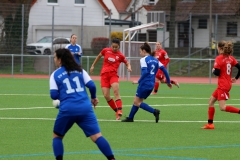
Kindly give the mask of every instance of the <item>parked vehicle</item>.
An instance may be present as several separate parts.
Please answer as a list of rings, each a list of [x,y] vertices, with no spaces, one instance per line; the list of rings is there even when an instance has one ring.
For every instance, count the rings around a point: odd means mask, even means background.
[[[53,50],[55,50],[61,48],[65,48],[66,45],[70,43],[70,38],[58,37],[54,37],[52,40],[52,36],[47,36],[45,37],[44,37],[35,43],[27,44],[26,51],[27,49],[27,53],[35,55],[51,55],[52,51],[51,52],[53,43]]]

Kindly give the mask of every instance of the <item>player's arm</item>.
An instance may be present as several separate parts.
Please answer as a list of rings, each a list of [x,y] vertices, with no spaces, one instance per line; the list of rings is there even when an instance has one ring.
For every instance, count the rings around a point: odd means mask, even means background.
[[[213,68],[212,73],[217,76],[221,75],[220,74],[220,69],[216,68]]]
[[[167,58],[165,57],[164,67],[165,66],[167,66],[170,61],[170,58],[168,56]]]
[[[95,108],[99,101],[96,96],[96,86],[95,84],[88,74],[84,69],[83,71],[83,77],[85,85],[89,90],[91,97],[91,101],[94,107]]]
[[[132,71],[130,63],[127,61],[128,62],[124,64],[126,65],[128,71],[131,72]]]
[[[166,78],[167,84],[169,88],[172,88],[171,81],[170,82],[170,77],[167,70],[166,69],[163,65],[163,64],[159,62],[159,69],[162,70]]]
[[[239,77],[240,75],[240,66],[238,62],[235,66],[237,69],[238,67],[238,72],[236,76],[235,77],[236,81]]]
[[[162,70],[166,78],[167,83],[170,84],[171,82],[170,83],[170,78],[168,72],[164,66],[160,66],[159,69]]]
[[[50,77],[50,97],[54,100],[59,99],[59,94],[58,87],[54,78],[54,72],[53,72]]]
[[[81,46],[79,45],[78,44],[79,48],[79,52],[77,53],[79,58],[80,57],[83,55]]]
[[[163,49],[164,59],[164,60],[163,64],[166,68],[167,66],[170,61],[170,59],[167,52],[164,50]]]
[[[94,67],[95,65],[99,60],[102,56],[102,54],[100,52],[99,54],[96,58],[92,64],[91,68],[90,69],[90,73],[93,73]]]

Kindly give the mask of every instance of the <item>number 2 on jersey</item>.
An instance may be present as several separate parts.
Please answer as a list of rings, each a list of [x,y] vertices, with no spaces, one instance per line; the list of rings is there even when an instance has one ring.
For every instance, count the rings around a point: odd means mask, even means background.
[[[153,65],[151,65],[151,69],[152,68],[150,72],[150,74],[154,74],[154,72],[155,66]]]
[[[66,93],[68,94],[76,92],[80,92],[84,91],[84,88],[82,88],[78,77],[77,76],[73,78],[73,80],[76,84],[77,88],[75,89],[72,88],[70,82],[68,78],[65,78],[63,81],[63,83],[65,83],[67,87]]]

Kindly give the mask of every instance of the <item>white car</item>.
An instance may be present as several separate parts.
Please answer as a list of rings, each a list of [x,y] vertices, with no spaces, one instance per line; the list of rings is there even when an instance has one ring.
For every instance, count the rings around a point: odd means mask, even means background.
[[[54,39],[52,39],[52,36],[47,36],[45,37],[44,37],[35,43],[27,44],[26,51],[27,49],[27,53],[35,55],[51,55],[52,51],[52,43],[53,45],[53,50],[55,51],[57,49],[61,48],[65,48],[66,45],[70,44],[70,38],[58,37],[54,37]]]

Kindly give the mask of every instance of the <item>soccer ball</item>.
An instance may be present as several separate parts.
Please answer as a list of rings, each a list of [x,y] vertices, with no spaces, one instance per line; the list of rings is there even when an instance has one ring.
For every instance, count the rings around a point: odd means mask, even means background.
[[[52,103],[55,108],[59,108],[60,104],[60,102],[57,98],[57,100],[53,100],[53,102]]]

